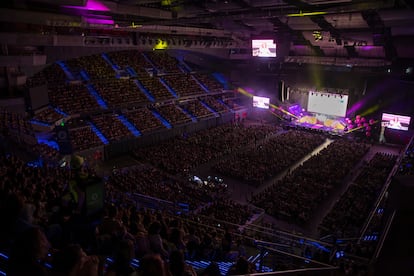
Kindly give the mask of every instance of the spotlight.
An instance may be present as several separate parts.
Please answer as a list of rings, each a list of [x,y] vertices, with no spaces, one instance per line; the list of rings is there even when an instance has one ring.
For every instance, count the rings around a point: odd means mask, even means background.
[[[319,31],[314,31],[313,34],[314,40],[317,41],[323,40],[323,37],[321,32]]]

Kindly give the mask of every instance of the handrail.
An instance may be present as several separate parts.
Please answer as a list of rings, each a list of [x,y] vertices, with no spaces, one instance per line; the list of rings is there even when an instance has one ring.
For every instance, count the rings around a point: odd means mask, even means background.
[[[307,237],[303,235],[291,233],[282,230],[278,230],[270,228],[263,226],[252,224],[245,226],[245,229],[250,230],[252,230],[248,228],[254,228],[254,227],[258,228],[262,228],[264,230],[268,230],[273,232],[271,233],[267,232],[253,229],[255,231],[264,233],[269,234],[279,234],[288,236],[300,239],[309,240],[307,241],[317,242],[321,244],[322,245],[328,246],[332,246],[332,244],[330,243],[319,240],[313,238]]]
[[[370,214],[361,231],[361,236],[360,234],[359,243],[362,240],[372,220],[375,215],[376,211],[378,208],[384,197],[385,196],[390,184],[391,184],[392,178],[395,174],[401,163],[403,157],[405,153],[413,142],[414,138],[414,136],[412,136],[409,143],[408,143],[404,149],[404,150],[399,156],[396,161],[396,162],[387,179],[379,197],[376,202],[373,209]]]
[[[380,240],[376,249],[374,253],[373,257],[371,261],[372,262],[378,258],[381,251],[386,238],[391,227],[393,221],[396,214],[396,210],[395,209],[388,220],[383,233],[380,238]]]
[[[322,267],[320,268],[310,268],[298,269],[282,271],[270,272],[260,273],[248,274],[251,276],[258,276],[277,275],[287,275],[291,274],[300,273],[300,275],[302,275],[307,272],[311,272],[326,271],[334,271],[339,269],[339,267]]]
[[[324,266],[324,267],[333,268],[334,266],[324,263],[308,258],[300,256],[290,253],[286,252],[273,248],[265,246],[261,246],[261,248],[278,253],[292,257],[306,261],[312,263]]]

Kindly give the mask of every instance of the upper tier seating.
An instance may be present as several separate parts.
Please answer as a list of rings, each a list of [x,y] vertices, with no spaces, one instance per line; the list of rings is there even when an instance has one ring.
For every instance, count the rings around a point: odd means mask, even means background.
[[[136,127],[137,129],[143,133],[146,133],[154,131],[160,129],[165,129],[165,128],[161,121],[155,117],[154,116],[151,111],[147,108],[140,108],[138,109],[128,110],[125,114],[129,121],[133,123]]]

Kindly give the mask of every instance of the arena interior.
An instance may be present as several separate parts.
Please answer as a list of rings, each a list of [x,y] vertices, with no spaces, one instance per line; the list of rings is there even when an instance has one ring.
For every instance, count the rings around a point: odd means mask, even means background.
[[[407,0],[136,0],[12,0],[0,3],[0,97],[0,211],[2,221],[0,247],[0,275],[139,275],[143,276],[224,275],[414,275],[413,173],[414,61],[414,5]]]

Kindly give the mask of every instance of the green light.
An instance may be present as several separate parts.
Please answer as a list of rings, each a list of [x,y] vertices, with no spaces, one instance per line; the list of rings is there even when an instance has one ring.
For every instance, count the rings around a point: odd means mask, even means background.
[[[157,40],[157,41],[153,48],[153,50],[160,50],[167,49],[168,47],[168,42],[166,40],[158,39]]]
[[[326,12],[307,12],[303,13],[301,10],[299,13],[289,14],[286,16],[291,17],[297,17],[310,16],[323,15],[328,13]]]
[[[162,0],[161,3],[162,6],[171,6],[172,2],[171,0]]]
[[[62,120],[60,124],[60,126],[64,127],[65,126],[65,122]]]

